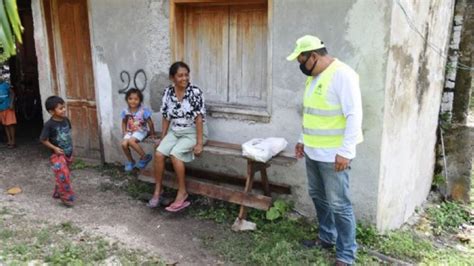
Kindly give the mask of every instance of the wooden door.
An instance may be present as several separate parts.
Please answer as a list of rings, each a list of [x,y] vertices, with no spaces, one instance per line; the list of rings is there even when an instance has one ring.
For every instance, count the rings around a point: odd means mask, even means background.
[[[58,84],[59,85],[58,92],[66,101],[68,117],[71,121],[73,129],[72,134],[74,145],[74,154],[79,157],[85,157],[93,159],[100,159],[100,138],[98,124],[96,103],[95,98],[94,79],[92,69],[91,47],[89,30],[87,0],[51,0],[52,29],[53,41],[55,49],[55,53]]]
[[[206,100],[210,103],[218,103],[227,102],[228,74],[227,60],[228,54],[228,7],[215,6],[207,7],[189,6],[185,12],[185,23],[186,27],[184,36],[185,40],[184,46],[186,51],[185,58],[185,62],[189,63],[191,67],[191,82],[199,86],[205,90]]]

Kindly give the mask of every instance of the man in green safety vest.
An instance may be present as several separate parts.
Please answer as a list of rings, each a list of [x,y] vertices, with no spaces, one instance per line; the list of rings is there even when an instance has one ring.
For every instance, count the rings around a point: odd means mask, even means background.
[[[356,145],[363,140],[361,127],[362,121],[362,107],[358,74],[351,68],[337,59],[330,56],[323,42],[315,36],[306,35],[298,39],[294,51],[286,59],[290,61],[298,59],[300,70],[308,77],[305,85],[302,135],[295,148],[297,158],[305,157],[308,180],[309,194],[315,206],[319,223],[319,234],[316,240],[304,240],[303,245],[310,247],[331,248],[336,246],[336,265],[349,265],[355,262],[357,246],[355,238],[355,230],[356,224],[351,201],[349,195],[349,183],[350,163],[356,154]]]

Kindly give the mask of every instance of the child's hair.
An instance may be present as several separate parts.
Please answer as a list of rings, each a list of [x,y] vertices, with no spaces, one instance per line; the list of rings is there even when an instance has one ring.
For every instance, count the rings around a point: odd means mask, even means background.
[[[45,102],[45,106],[47,111],[52,111],[60,104],[64,104],[65,102],[61,97],[57,96],[51,96],[47,98]]]
[[[143,101],[143,95],[141,91],[142,90],[140,90],[136,88],[132,88],[130,89],[126,92],[125,99],[127,101],[131,94],[137,94],[137,95],[139,98],[141,104]]]
[[[174,63],[170,66],[169,73],[169,75],[170,77],[174,77],[178,71],[180,67],[183,68],[185,68],[190,74],[190,69],[188,65],[185,63],[181,61],[178,61]]]

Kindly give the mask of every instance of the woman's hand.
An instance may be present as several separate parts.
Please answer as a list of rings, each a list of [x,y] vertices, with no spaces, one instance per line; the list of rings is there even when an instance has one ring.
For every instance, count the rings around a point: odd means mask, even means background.
[[[193,151],[196,156],[200,156],[203,150],[203,145],[200,143],[199,143],[195,145]]]

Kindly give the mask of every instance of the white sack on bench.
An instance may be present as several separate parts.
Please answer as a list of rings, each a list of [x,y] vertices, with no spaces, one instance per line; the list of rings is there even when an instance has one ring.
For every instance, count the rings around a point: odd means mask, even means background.
[[[242,144],[242,150],[243,156],[253,160],[261,162],[265,162],[269,161],[272,157],[276,155],[287,147],[288,143],[284,138],[268,138],[264,139],[260,138],[254,138]]]

